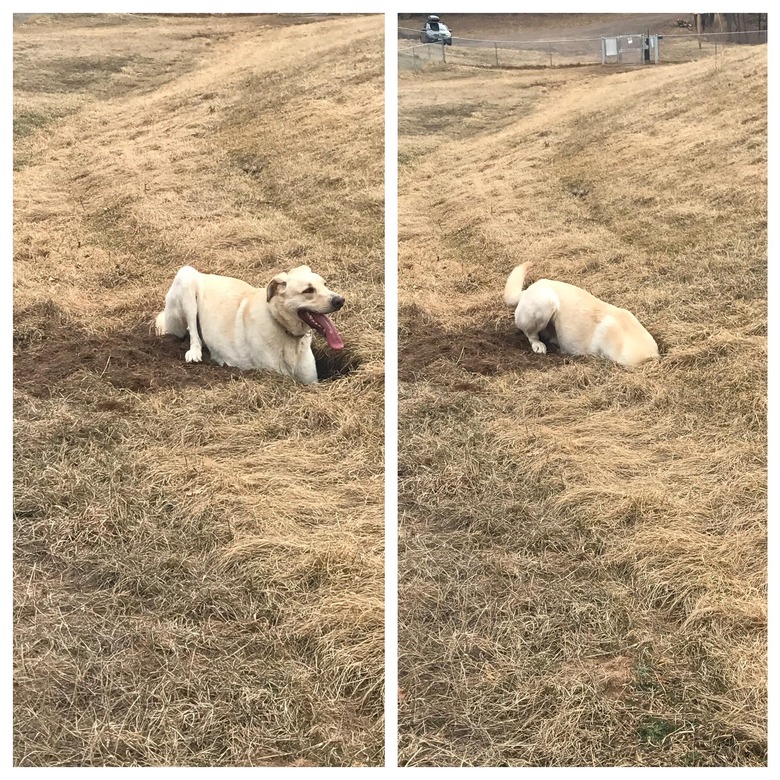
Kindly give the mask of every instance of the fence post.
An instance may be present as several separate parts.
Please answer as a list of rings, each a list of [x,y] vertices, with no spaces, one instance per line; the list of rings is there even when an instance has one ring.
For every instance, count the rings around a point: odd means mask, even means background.
[[[495,56],[496,66],[498,67],[499,64],[498,60],[497,45],[497,41],[494,45],[495,47]]]
[[[446,63],[445,44],[443,43],[441,44],[442,54],[442,59],[444,63]]]

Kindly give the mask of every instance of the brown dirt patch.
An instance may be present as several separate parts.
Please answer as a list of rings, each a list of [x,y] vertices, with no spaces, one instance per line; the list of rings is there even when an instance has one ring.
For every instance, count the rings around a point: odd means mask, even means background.
[[[15,314],[15,325],[24,323],[25,329],[14,330],[14,386],[38,397],[50,397],[57,387],[77,373],[96,374],[112,386],[140,393],[147,393],[187,387],[210,388],[234,382],[248,373],[239,369],[210,363],[207,348],[201,364],[186,363],[184,355],[189,347],[189,338],[180,339],[170,335],[162,337],[156,335],[148,318],[140,313],[126,328],[105,333],[89,333],[69,321],[67,314],[51,300]],[[360,360],[347,348],[335,353],[315,341],[313,348],[320,380],[343,378],[359,366]]]
[[[446,330],[416,305],[400,306],[401,336],[399,340],[399,380],[414,381],[441,375],[441,363],[456,365],[469,373],[491,376],[512,372],[546,370],[568,359],[553,346],[545,357],[534,353],[527,339],[514,325],[509,315],[504,323],[489,319],[455,330]]]
[[[566,14],[562,13],[520,14],[484,13],[486,14],[468,13],[464,14],[446,14],[443,18],[456,37],[520,41],[534,41],[546,36],[554,40],[566,38],[597,38],[603,36],[636,33],[649,28],[654,32],[680,33],[684,32],[675,25],[678,18],[690,19],[692,15],[683,13],[650,14],[582,13]],[[418,30],[427,16],[423,14],[400,14],[399,26]]]

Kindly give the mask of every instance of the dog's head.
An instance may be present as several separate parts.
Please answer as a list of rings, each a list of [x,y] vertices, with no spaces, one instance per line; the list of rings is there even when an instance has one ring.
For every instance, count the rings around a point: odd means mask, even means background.
[[[304,265],[278,275],[273,278],[266,288],[267,301],[274,317],[279,320],[288,332],[294,335],[303,335],[311,328],[326,338],[330,347],[337,350],[343,348],[343,342],[339,333],[327,315],[341,309],[344,304],[344,298],[328,289],[322,277],[312,272],[310,268]]]

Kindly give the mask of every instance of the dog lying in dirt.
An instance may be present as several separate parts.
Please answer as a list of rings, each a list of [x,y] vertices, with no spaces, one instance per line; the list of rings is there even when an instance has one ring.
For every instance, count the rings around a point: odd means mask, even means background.
[[[517,327],[524,332],[535,352],[544,354],[547,350],[544,340],[559,347],[562,352],[575,355],[591,355],[605,357],[623,366],[632,367],[644,361],[659,357],[658,347],[654,339],[631,312],[602,301],[581,288],[563,282],[541,279],[523,290],[526,272],[532,262],[528,261],[516,267],[507,280],[504,295],[505,305],[515,309],[515,322]]]
[[[332,349],[343,349],[343,340],[327,315],[342,308],[345,299],[327,288],[323,279],[305,265],[275,276],[266,288],[256,288],[245,282],[231,277],[201,273],[191,266],[184,266],[178,271],[166,296],[164,310],[156,316],[155,327],[158,335],[169,333],[182,338],[189,331],[190,347],[185,356],[186,362],[201,362],[204,342],[216,364],[248,369],[262,369],[276,372],[306,384],[316,383],[318,379],[311,343],[312,329],[323,335]]]

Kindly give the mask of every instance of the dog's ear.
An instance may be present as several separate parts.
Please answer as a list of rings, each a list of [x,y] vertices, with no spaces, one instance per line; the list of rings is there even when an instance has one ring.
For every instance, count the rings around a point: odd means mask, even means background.
[[[287,282],[287,273],[280,273],[271,280],[267,287],[267,300],[269,303],[273,296],[282,292],[285,290]]]

